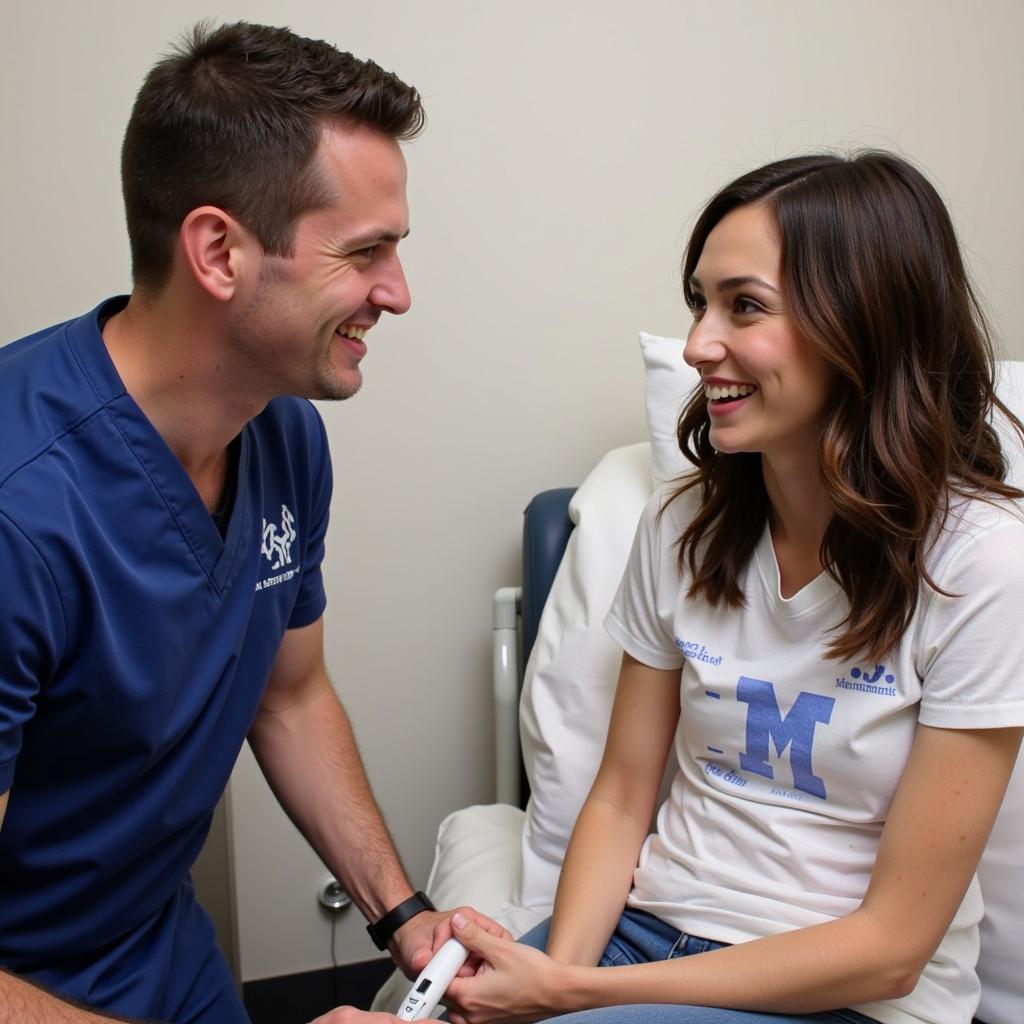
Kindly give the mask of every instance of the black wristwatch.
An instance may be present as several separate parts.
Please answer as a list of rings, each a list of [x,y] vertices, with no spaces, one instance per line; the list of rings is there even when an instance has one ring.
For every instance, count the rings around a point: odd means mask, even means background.
[[[399,904],[374,923],[367,925],[367,931],[377,948],[382,951],[386,950],[387,944],[397,930],[413,917],[424,911],[435,911],[435,907],[428,897],[421,891],[417,891],[411,896]]]

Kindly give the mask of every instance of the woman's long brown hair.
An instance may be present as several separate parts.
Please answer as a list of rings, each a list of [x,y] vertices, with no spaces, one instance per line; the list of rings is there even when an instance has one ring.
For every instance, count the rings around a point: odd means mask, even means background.
[[[786,159],[745,174],[713,196],[694,227],[683,264],[683,294],[692,305],[689,281],[710,232],[726,214],[740,206],[763,201],[774,213],[782,239],[782,287],[797,328],[839,372],[821,432],[820,475],[834,513],[821,543],[821,563],[847,594],[849,611],[828,642],[828,657],[843,660],[862,654],[879,661],[896,646],[909,625],[923,583],[937,589],[924,566],[929,543],[945,519],[950,494],[1021,498],[1024,493],[1006,483],[1006,462],[990,418],[997,408],[1024,437],[1021,423],[994,394],[994,354],[985,319],[967,277],[950,217],[935,189],[910,163],[886,152],[866,152],[849,159],[826,155]],[[687,595],[730,607],[744,606],[738,575],[752,555],[768,518],[768,503],[758,454],[720,454],[711,446],[705,396],[699,388],[683,410],[676,428],[680,449],[696,469],[668,500],[699,486],[702,505],[679,541],[679,568],[693,579]]]

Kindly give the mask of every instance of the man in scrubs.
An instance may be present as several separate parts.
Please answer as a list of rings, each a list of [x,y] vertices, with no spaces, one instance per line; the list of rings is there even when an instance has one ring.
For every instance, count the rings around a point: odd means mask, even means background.
[[[399,143],[419,132],[424,116],[417,91],[371,63],[284,30],[243,24],[200,28],[151,71],[138,95],[124,139],[121,167],[135,282],[130,296],[107,299],[86,315],[0,347],[0,920],[0,1024],[141,1019],[202,1024],[241,1024],[247,1019],[188,875],[245,737],[282,805],[369,919],[373,938],[413,976],[429,958],[435,928],[447,922],[409,883],[369,788],[349,723],[324,670],[322,564],[332,481],[325,431],[309,399],[345,399],[359,390],[369,334],[382,314],[403,314],[411,302],[397,248],[408,229],[405,165]]]

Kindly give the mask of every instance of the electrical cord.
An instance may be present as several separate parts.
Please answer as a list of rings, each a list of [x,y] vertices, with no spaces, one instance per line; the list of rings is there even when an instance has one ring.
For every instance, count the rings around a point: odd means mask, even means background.
[[[337,922],[338,914],[336,911],[332,916],[331,941],[331,956],[332,970],[331,975],[333,1006],[337,1007],[340,1001],[338,989],[338,966],[335,949]]]

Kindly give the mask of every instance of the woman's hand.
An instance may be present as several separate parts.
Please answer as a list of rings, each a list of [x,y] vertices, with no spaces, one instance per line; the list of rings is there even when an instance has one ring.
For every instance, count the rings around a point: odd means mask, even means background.
[[[494,1021],[532,1022],[572,1008],[565,1004],[565,977],[570,968],[555,962],[537,950],[489,933],[457,912],[451,919],[455,937],[483,961],[474,977],[458,977],[450,984],[443,1001],[448,1008],[451,1024],[487,1024]]]

